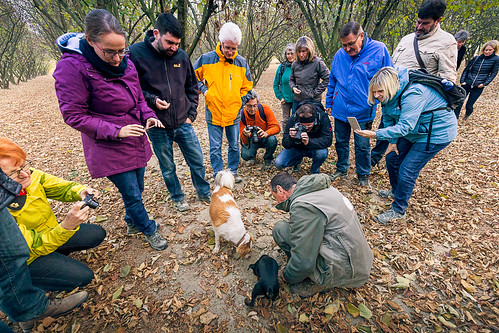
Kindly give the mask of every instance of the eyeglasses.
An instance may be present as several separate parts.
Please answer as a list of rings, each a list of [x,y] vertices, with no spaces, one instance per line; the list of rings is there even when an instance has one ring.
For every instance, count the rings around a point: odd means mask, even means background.
[[[257,108],[258,106],[258,104],[253,104],[255,105],[251,104],[246,104],[246,108],[253,109],[253,108]]]
[[[94,43],[97,47],[104,55],[107,59],[113,59],[117,54],[121,59],[129,53],[129,49],[127,48],[124,49],[119,51],[110,51],[101,49],[97,44],[98,43]]]
[[[28,172],[31,167],[31,161],[26,161],[26,162],[21,168],[10,173],[7,176],[12,179],[15,179],[20,177],[20,173],[23,172],[28,173]]]
[[[351,42],[345,44],[341,44],[343,49],[350,48],[351,48],[355,45],[361,34],[359,32],[359,34],[355,40]]]
[[[222,47],[223,47],[228,51],[237,51],[238,49],[238,47],[232,47],[224,46],[226,45],[222,43]]]

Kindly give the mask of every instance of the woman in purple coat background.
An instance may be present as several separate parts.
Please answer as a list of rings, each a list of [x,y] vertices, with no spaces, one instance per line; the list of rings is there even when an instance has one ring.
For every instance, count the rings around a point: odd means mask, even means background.
[[[84,153],[89,172],[92,178],[107,177],[120,191],[125,207],[125,221],[128,227],[128,235],[142,232],[153,249],[160,250],[167,249],[168,243],[157,231],[157,223],[149,218],[142,201],[145,167],[153,154],[145,134],[149,127],[163,127],[153,111],[147,106],[142,93],[137,72],[132,62],[128,60],[124,31],[116,18],[104,9],[97,9],[89,12],[85,19],[85,34],[69,33],[58,38],[57,43],[63,54],[54,73],[56,93],[64,120],[71,127],[81,132]]]

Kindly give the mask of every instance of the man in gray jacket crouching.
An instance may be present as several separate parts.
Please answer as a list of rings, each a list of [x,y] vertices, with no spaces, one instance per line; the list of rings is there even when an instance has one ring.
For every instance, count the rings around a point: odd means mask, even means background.
[[[288,262],[281,271],[282,277],[290,286],[290,290],[302,297],[308,297],[320,292],[324,292],[336,287],[361,287],[369,277],[373,261],[373,254],[367,242],[356,213],[350,201],[337,190],[330,186],[330,178],[324,174],[317,174],[304,176],[297,182],[293,176],[285,172],[280,172],[271,181],[271,193],[278,202],[277,208],[290,213],[290,221],[278,221],[273,228],[273,237],[275,241],[288,257]]]

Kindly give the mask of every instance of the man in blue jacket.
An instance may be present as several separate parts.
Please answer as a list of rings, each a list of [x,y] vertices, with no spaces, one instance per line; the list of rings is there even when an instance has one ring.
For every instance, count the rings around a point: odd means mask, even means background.
[[[326,111],[334,117],[334,132],[336,139],[335,147],[338,158],[336,165],[337,169],[331,177],[332,181],[338,178],[346,178],[349,165],[349,143],[352,129],[346,117],[355,117],[362,129],[370,129],[376,114],[376,105],[368,105],[368,88],[370,80],[379,69],[386,66],[393,66],[389,53],[385,45],[381,42],[373,40],[367,36],[358,22],[352,21],[343,26],[340,32],[340,37],[342,48],[334,56],[331,68],[326,98]],[[370,190],[369,177],[371,168],[370,155],[370,141],[354,133],[356,170],[360,186],[367,186]]]

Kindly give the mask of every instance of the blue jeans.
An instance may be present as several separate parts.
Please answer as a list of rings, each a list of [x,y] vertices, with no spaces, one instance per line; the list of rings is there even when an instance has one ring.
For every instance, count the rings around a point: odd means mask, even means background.
[[[23,236],[16,223],[6,207],[0,211],[0,306],[0,310],[8,316],[12,321],[26,321],[38,317],[44,313],[48,304],[48,300],[44,291],[33,286],[29,271],[26,262],[30,255],[29,249]]]
[[[239,164],[239,122],[236,122],[236,124],[224,127],[223,127],[207,123],[209,136],[210,152],[210,161],[215,175],[223,169],[224,164],[222,158],[222,146],[223,132],[225,127],[225,131],[228,143],[228,155],[227,168],[236,175]]]
[[[200,198],[210,197],[210,185],[205,179],[205,166],[203,162],[203,154],[197,137],[191,124],[183,122],[178,129],[174,129],[152,128],[147,132],[152,144],[155,155],[158,159],[163,178],[173,201],[176,202],[184,200],[184,195],[178,178],[176,174],[176,166],[174,162],[173,145],[173,141],[177,143],[190,169],[191,177],[194,186]]]
[[[286,167],[297,165],[301,163],[304,157],[312,158],[312,163],[310,171],[311,174],[315,174],[320,173],[320,167],[326,159],[328,154],[328,148],[321,149],[309,150],[303,149],[292,148],[288,149],[283,149],[279,155],[275,158],[274,164],[277,169],[280,170]]]
[[[83,263],[66,255],[73,252],[92,248],[97,246],[102,242],[106,235],[105,230],[98,225],[92,224],[81,224],[79,229],[66,243],[59,247],[56,251],[44,256],[38,258],[28,265],[33,283],[36,286],[47,291],[69,291],[79,287],[83,287],[89,284],[93,280],[94,276],[93,271]]]
[[[335,118],[334,121],[334,132],[336,140],[335,147],[338,159],[336,165],[338,171],[343,172],[347,172],[349,165],[349,147],[351,132],[351,127],[348,122],[344,122]],[[371,170],[370,145],[370,138],[364,138],[354,133],[355,153],[356,173],[359,175],[369,175]],[[361,129],[366,129],[367,122],[359,122]]]
[[[265,148],[264,161],[272,161],[273,159],[274,153],[277,147],[277,141],[276,136],[272,135],[265,138],[260,138],[258,143],[249,142],[249,145],[241,144],[241,158],[246,161],[256,158],[257,150],[260,148]]]
[[[156,231],[156,225],[155,221],[149,219],[149,217],[145,209],[142,199],[142,193],[144,189],[144,178],[145,168],[139,168],[126,172],[113,175],[107,177],[118,189],[122,196],[125,208],[125,222],[136,227],[145,235],[153,235]]]
[[[439,144],[434,144],[430,143],[428,151],[426,148],[426,142],[419,142],[413,143],[404,138],[400,138],[397,143],[398,155],[394,152],[389,153],[385,158],[390,182],[394,196],[394,200],[392,204],[392,209],[398,213],[404,214],[408,206],[409,199],[412,195],[415,184],[420,172],[427,163],[440,151],[450,144],[449,143]]]
[[[374,148],[372,148],[371,153],[371,165],[372,167],[376,165],[380,162],[384,155],[388,147],[389,143],[387,140],[376,140],[376,143]],[[383,120],[381,119],[378,129],[380,129],[384,128]]]

